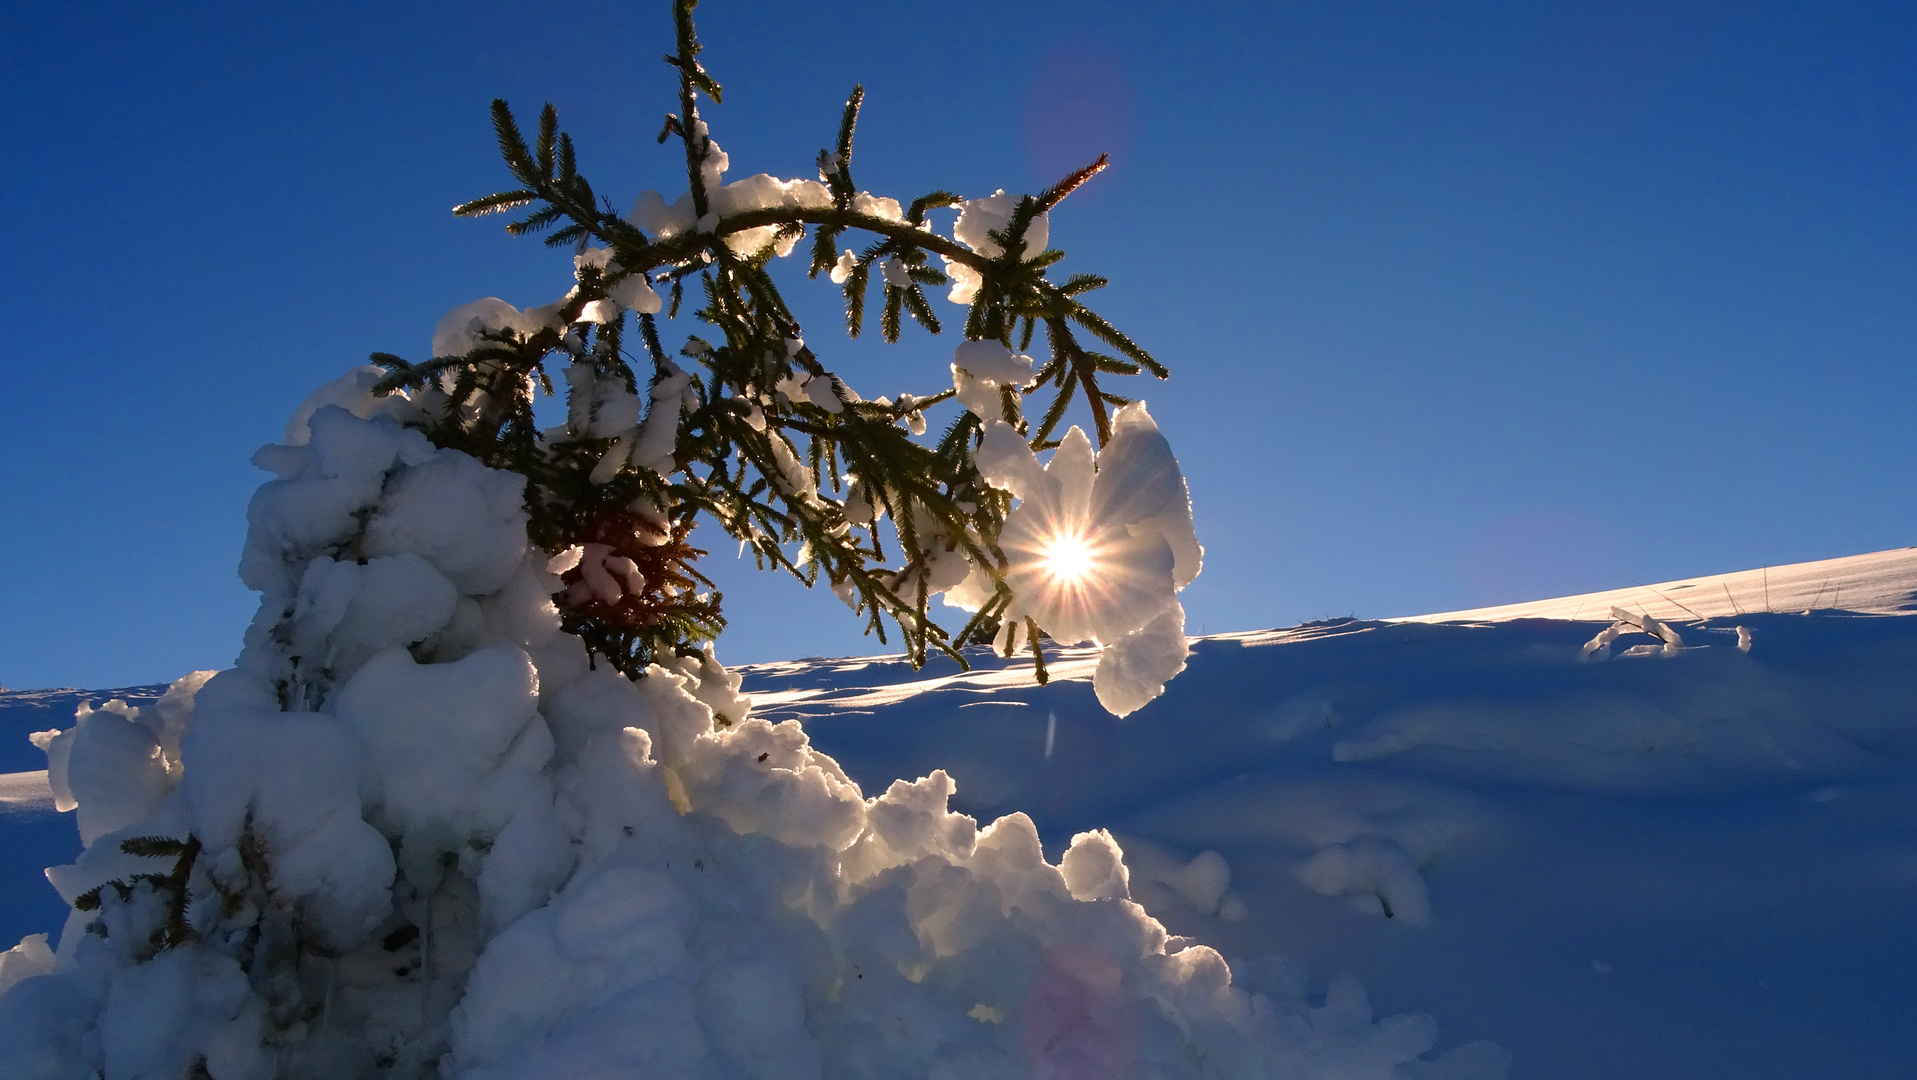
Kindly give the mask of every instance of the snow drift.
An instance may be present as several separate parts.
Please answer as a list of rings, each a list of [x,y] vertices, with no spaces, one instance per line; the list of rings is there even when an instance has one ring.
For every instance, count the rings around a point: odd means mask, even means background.
[[[1232,980],[1298,1015],[1364,994],[1383,1014],[1439,1006],[1447,1064],[1406,1062],[1406,1075],[1495,1075],[1502,1043],[1515,1057],[1512,1075],[1594,1080],[1722,1075],[1788,1080],[1807,1075],[1898,1076],[1908,1071],[1917,1005],[1905,986],[1917,952],[1904,928],[1917,913],[1916,856],[1917,621],[1807,608],[1837,592],[1866,611],[1907,612],[1917,591],[1917,550],[1908,549],[1520,606],[1509,620],[1338,622],[1202,638],[1164,698],[1117,722],[1100,706],[1091,682],[1100,650],[1056,650],[1049,686],[1033,686],[1027,665],[976,655],[970,674],[942,664],[917,673],[897,657],[787,662],[738,668],[758,719],[795,720],[869,793],[942,768],[953,784],[945,805],[982,821],[1025,812],[1074,893],[1116,888],[1111,849],[1071,838],[1107,829],[1122,846],[1124,890],[1169,930],[1168,948],[1199,941],[1231,957]],[[73,833],[41,771],[0,779],[0,822],[19,885],[4,885],[13,935],[56,927],[37,867],[72,861]],[[0,693],[0,721],[13,733],[48,728],[90,701],[83,726],[157,706],[166,689]],[[1606,623],[1524,617],[1534,607],[1608,620],[1610,607],[1682,621],[1679,649],[1644,634],[1619,636],[1609,662],[1586,660],[1583,648]],[[0,770],[31,769],[42,756],[15,733],[0,741]],[[50,956],[29,943],[0,965],[0,980],[43,969]],[[542,705],[561,755],[578,760],[567,715]]]

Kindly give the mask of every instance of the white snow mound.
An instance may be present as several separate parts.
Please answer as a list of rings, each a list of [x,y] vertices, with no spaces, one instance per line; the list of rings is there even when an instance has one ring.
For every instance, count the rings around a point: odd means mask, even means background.
[[[430,444],[391,415],[362,416],[335,400],[304,416],[305,442],[262,450],[259,460],[279,474],[253,501],[243,572],[263,603],[234,670],[185,678],[157,707],[110,706],[46,737],[51,791],[79,810],[89,847],[75,864],[48,872],[74,909],[55,955],[34,938],[0,957],[0,1075],[46,1077],[370,1077],[553,1078],[620,1076],[844,1078],[1502,1077],[1506,1058],[1471,1047],[1427,1063],[1436,1025],[1421,1014],[1374,1019],[1362,987],[1342,978],[1318,1004],[1281,963],[1234,972],[1215,950],[1175,938],[1130,898],[1124,853],[1108,832],[1082,832],[1055,866],[1022,812],[983,825],[948,808],[957,786],[939,770],[869,798],[797,723],[756,719],[736,677],[708,654],[654,667],[637,683],[611,673],[559,627],[548,554],[527,546],[518,478]],[[1078,484],[1095,523],[1142,527],[1154,549],[1152,596],[1087,630],[1115,636],[1110,685],[1141,704],[1185,658],[1172,590],[1197,559],[1182,483],[1141,421],[1131,451],[1107,453],[1146,481],[1130,499]],[[1332,887],[1391,870],[1374,853],[1358,850],[1320,875]],[[1186,873],[1191,893],[1216,907],[1228,877],[1221,860]]]

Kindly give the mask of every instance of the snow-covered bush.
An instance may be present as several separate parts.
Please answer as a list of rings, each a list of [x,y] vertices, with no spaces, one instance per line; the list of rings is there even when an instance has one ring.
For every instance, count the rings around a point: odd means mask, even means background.
[[[1131,900],[1123,856],[1107,832],[1081,833],[1055,866],[1022,813],[982,826],[947,809],[955,784],[941,771],[868,798],[794,723],[759,720],[709,643],[721,624],[717,597],[701,594],[690,530],[701,512],[771,563],[835,587],[878,628],[891,616],[915,659],[980,633],[1008,649],[1052,637],[1103,643],[1098,693],[1116,713],[1140,707],[1183,665],[1186,647],[1176,595],[1200,559],[1178,464],[1144,408],[1101,390],[1098,373],[1159,367],[1074,299],[1098,280],[1047,283],[1046,214],[1091,168],[1037,198],[925,196],[907,206],[857,190],[849,176],[856,92],[819,180],[721,182],[728,165],[693,104],[719,92],[697,62],[688,0],[678,2],[678,66],[689,192],[672,202],[647,192],[627,219],[600,210],[548,108],[531,149],[498,105],[501,145],[523,188],[468,205],[473,213],[536,204],[520,231],[566,222],[551,238],[578,245],[575,288],[543,309],[482,299],[441,320],[428,363],[386,357],[317,391],[255,462],[275,475],[251,502],[241,576],[263,599],[234,669],[185,677],[157,705],[85,711],[71,730],[39,735],[61,808],[78,808],[84,854],[47,875],[73,909],[55,953],[36,935],[0,958],[0,1075],[43,1078],[674,1077],[1391,1077],[1433,1044],[1428,1017],[1373,1019],[1361,989],[1344,980],[1316,1007],[1283,966],[1231,971],[1215,951],[1173,937]],[[871,267],[884,279],[883,330],[895,338],[902,311],[937,330],[920,286],[948,280],[925,261],[940,254],[969,310],[950,390],[863,402],[807,348],[764,268],[816,225],[811,267],[842,281],[856,332]],[[696,276],[721,343],[689,342],[683,368],[662,350],[654,317]],[[532,426],[532,400],[556,356],[569,394],[567,421],[543,433]],[[965,633],[948,637],[927,618],[928,597],[950,592],[975,614]],[[918,444],[924,408],[955,396],[968,410],[934,446]],[[1075,389],[1090,403],[1100,450],[1077,428],[1051,440]],[[653,370],[641,381],[621,349],[630,309]],[[931,231],[926,210],[961,205],[956,241]],[[1045,384],[1057,393],[1036,426],[1024,419],[1023,396]],[[1016,353],[1042,325],[1053,351],[1042,366]],[[1130,360],[1084,350],[1068,324],[1088,329]],[[879,237],[860,253],[836,248],[850,228]],[[1472,1075],[1470,1055],[1414,1066]],[[882,517],[904,563],[885,566]]]

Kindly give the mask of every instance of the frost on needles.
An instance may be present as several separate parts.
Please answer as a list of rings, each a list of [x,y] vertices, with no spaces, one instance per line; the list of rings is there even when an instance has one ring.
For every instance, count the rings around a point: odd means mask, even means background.
[[[926,195],[905,203],[859,190],[851,177],[857,91],[815,180],[735,180],[695,103],[718,99],[683,0],[677,6],[679,108],[664,125],[685,150],[686,193],[646,193],[622,216],[593,192],[548,107],[530,143],[497,103],[499,142],[519,187],[460,207],[461,214],[526,211],[510,228],[574,248],[575,284],[554,303],[525,309],[488,297],[442,319],[426,361],[384,355],[317,391],[254,461],[273,475],[251,502],[240,575],[262,600],[233,669],[184,677],[154,706],[83,710],[72,729],[38,734],[61,810],[77,809],[85,852],[47,875],[73,909],[54,952],[39,934],[0,956],[0,1075],[44,1078],[673,1077],[1197,1077],[1469,1075],[1466,1061],[1417,1062],[1434,1040],[1429,1017],[1373,1019],[1362,990],[1346,979],[1317,1005],[1285,964],[1227,965],[1215,951],[1172,937],[1129,898],[1128,868],[1109,833],[1081,833],[1055,866],[1022,813],[982,826],[947,809],[955,784],[941,771],[868,798],[796,723],[760,720],[711,646],[724,621],[693,542],[699,520],[809,583],[828,585],[880,635],[889,621],[914,661],[977,640],[1042,658],[1043,639],[1100,643],[1099,699],[1120,714],[1149,702],[1185,662],[1177,594],[1201,558],[1178,465],[1144,407],[1105,390],[1100,377],[1165,369],[1078,300],[1102,279],[1049,280],[1048,213],[1103,161],[1035,197]],[[843,287],[848,331],[860,333],[875,294],[881,334],[896,340],[906,318],[940,331],[927,288],[944,285],[965,313],[947,387],[865,400],[809,347],[766,268],[809,237],[810,268]],[[660,324],[684,311],[707,325],[668,355]],[[537,430],[533,397],[564,388],[565,422]],[[941,593],[970,617],[947,633],[927,607]],[[1088,405],[1094,430],[1056,433],[1072,399]],[[933,439],[925,411],[956,398],[958,418]],[[926,220],[940,208],[959,209],[952,238]]]

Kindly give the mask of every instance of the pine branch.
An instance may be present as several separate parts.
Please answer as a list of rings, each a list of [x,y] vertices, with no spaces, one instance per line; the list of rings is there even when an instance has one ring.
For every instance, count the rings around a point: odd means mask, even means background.
[[[829,272],[837,263],[837,238],[842,230],[834,228],[821,228],[816,232],[812,249],[808,277],[815,279],[821,271]]]
[[[963,201],[961,197],[950,192],[940,190],[919,197],[913,200],[907,209],[905,219],[908,224],[914,226],[921,226],[925,219],[924,215],[928,210],[956,205]]]
[[[853,267],[842,289],[846,300],[846,326],[849,337],[856,339],[861,334],[870,267],[870,263],[862,260]]]
[[[548,102],[541,111],[537,145],[537,169],[540,177],[550,182],[554,178],[555,162],[555,146],[557,134],[557,120],[556,109]]]
[[[680,72],[680,119],[677,125],[685,151],[689,187],[697,217],[703,217],[709,209],[703,174],[703,162],[710,147],[710,138],[698,134],[698,112],[695,93],[702,88],[717,102],[723,100],[716,84],[706,77],[696,58],[701,49],[691,16],[698,0],[675,0],[674,6],[677,54],[664,58]]]
[[[900,314],[903,290],[894,286],[887,285],[884,290],[885,300],[881,315],[881,337],[888,343],[896,343],[899,337],[901,326]]]
[[[1071,399],[1070,389],[1066,388],[1056,395],[1044,415],[1032,440],[1035,444],[1049,441],[1058,424],[1064,416]]]
[[[1169,378],[1169,371],[1145,351],[1101,317],[1081,305],[1073,304],[1069,311],[1069,317],[1092,332],[1096,336],[1135,361],[1159,379]]]
[[[185,842],[166,836],[145,836],[123,840],[120,846],[123,852],[139,857],[148,858],[177,857],[185,851],[187,846]]]
[[[1101,276],[1087,273],[1074,274],[1058,289],[1064,296],[1076,296],[1086,292],[1102,288],[1109,284],[1108,279]]]
[[[535,186],[540,178],[533,165],[530,154],[507,104],[503,99],[495,99],[492,105],[493,123],[502,156],[514,176],[529,186]]]
[[[506,211],[530,204],[540,198],[537,192],[522,189],[513,191],[499,193],[461,204],[453,208],[453,215],[463,217],[476,217]]]
[[[1109,154],[1101,153],[1096,161],[1073,172],[1046,190],[1037,200],[1037,212],[1048,212],[1081,185],[1106,168],[1109,162]]]
[[[854,87],[844,108],[837,137],[836,150],[840,171],[848,170],[852,159],[853,141],[858,117],[864,97],[864,86],[860,84]]]
[[[1005,556],[996,544],[1012,499],[982,483],[971,460],[983,423],[967,410],[931,445],[915,440],[899,425],[954,394],[952,389],[890,405],[848,400],[828,410],[805,394],[769,396],[787,378],[836,380],[810,346],[791,348],[800,326],[767,270],[777,248],[814,229],[808,276],[836,268],[843,234],[856,230],[870,237],[843,284],[847,334],[861,333],[874,262],[894,257],[905,267],[906,285],[883,285],[881,336],[896,341],[906,312],[933,334],[943,329],[924,290],[949,281],[927,258],[938,254],[981,278],[964,323],[966,337],[1028,347],[1042,324],[1052,351],[1026,388],[1001,388],[1004,413],[1037,447],[1048,445],[1075,395],[1083,393],[1104,446],[1111,436],[1108,406],[1127,400],[1100,387],[1098,376],[1164,371],[1143,349],[1074,299],[1107,283],[1100,275],[1075,274],[1059,285],[1045,278],[1064,252],[1029,250],[1031,224],[1109,163],[1104,157],[1018,204],[1005,228],[994,233],[1004,253],[989,259],[926,225],[928,211],[962,201],[948,190],[913,198],[901,222],[858,212],[850,167],[864,93],[862,85],[847,99],[832,153],[820,151],[819,169],[833,196],[829,206],[768,206],[665,238],[648,237],[596,198],[550,105],[529,148],[504,101],[495,102],[493,119],[503,158],[518,186],[459,206],[460,217],[518,210],[510,233],[541,233],[553,247],[601,242],[612,250],[604,271],[589,263],[552,325],[530,333],[489,330],[467,354],[415,364],[381,353],[381,390],[412,389],[432,441],[527,476],[528,535],[552,553],[629,519],[638,499],[664,510],[673,536],[682,538],[704,514],[752,552],[756,562],[811,583],[830,581],[851,599],[867,631],[885,638],[888,620],[914,663],[936,650],[965,663],[960,646],[993,637],[1013,598],[1001,579]],[[621,352],[621,322],[577,323],[583,307],[632,274],[645,275],[669,294],[666,318],[678,317],[686,278],[697,274],[704,303],[694,314],[715,329],[712,346],[691,338],[684,353],[691,379],[667,477],[622,461],[608,481],[589,479],[614,440],[571,433],[548,440],[534,428],[533,394],[554,389],[545,361],[590,365],[595,378],[618,377],[644,398],[644,387]],[[695,548],[668,545],[675,554],[643,575],[682,591],[645,596],[642,621],[576,607],[563,609],[565,625],[621,670],[635,675],[648,657],[678,654],[724,627],[719,597],[700,594]],[[705,164],[713,147],[698,113],[698,93],[720,100],[720,88],[700,63],[692,0],[675,0],[677,102],[659,134],[681,140],[695,215],[709,214]],[[929,614],[931,564],[957,556],[986,571],[998,583],[993,595],[953,638]],[[822,490],[794,492],[781,471],[788,449],[814,485],[837,491],[854,474],[902,547],[900,566],[887,566],[879,527],[851,522],[843,500]],[[679,371],[662,346],[655,316],[636,319],[657,380]],[[742,232],[768,227],[775,239],[742,256],[727,244]],[[1021,394],[1049,390],[1038,427],[1027,428]],[[1003,626],[1007,645],[1024,632],[1042,672],[1041,627]],[[1117,354],[1086,351],[1073,335],[1076,324]]]
[[[902,290],[902,299],[906,308],[917,322],[933,335],[940,334],[941,326],[931,307],[920,289],[915,284],[911,289]]]

